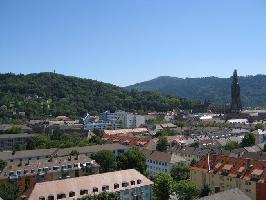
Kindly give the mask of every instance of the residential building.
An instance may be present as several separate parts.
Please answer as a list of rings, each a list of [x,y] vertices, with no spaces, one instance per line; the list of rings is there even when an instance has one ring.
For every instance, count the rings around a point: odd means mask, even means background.
[[[252,132],[254,134],[255,138],[255,144],[257,144],[264,143],[266,140],[266,131],[264,131],[260,129],[257,130]]]
[[[100,114],[100,120],[107,122],[112,121],[116,121],[124,116],[127,113],[124,111],[119,111],[121,110],[117,111],[113,113],[109,112],[111,111],[106,111]]]
[[[104,130],[104,134],[111,135],[130,135],[128,134],[137,135],[149,135],[148,129],[146,128],[135,128],[131,129],[127,129],[111,130]]]
[[[55,154],[57,156],[65,156],[70,155],[71,152],[76,151],[81,155],[91,156],[91,155],[96,153],[99,151],[103,150],[107,150],[112,152],[117,156],[123,155],[123,154],[129,150],[129,147],[126,146],[121,144],[115,143],[117,144],[108,144],[98,145],[79,147],[75,147],[60,149],[57,150]]]
[[[14,153],[10,152],[0,152],[0,155],[1,159],[8,161],[26,160],[30,159],[31,160],[40,160],[52,157],[53,156],[60,156],[58,157],[64,156],[68,156],[73,151],[78,151],[80,155],[84,155],[89,156],[96,153],[101,150],[107,150],[111,151],[116,155],[120,155],[128,151],[129,147],[124,145],[118,144],[104,144],[102,145],[96,145],[80,147],[63,148],[59,149],[55,148],[49,149],[41,149],[31,150],[17,151]]]
[[[33,137],[37,135],[32,134],[22,133],[20,134],[0,134],[0,150],[12,150],[21,145],[27,144],[27,142]]]
[[[149,137],[130,136],[125,136],[113,135],[109,135],[105,134],[102,136],[102,140],[109,142],[107,143],[112,143],[116,144],[118,143],[124,145],[136,147],[146,147],[146,145],[148,145],[151,140],[151,138]]]
[[[178,163],[187,163],[187,161],[183,158],[180,156],[179,156],[176,154],[166,153],[168,152],[152,151],[145,150],[143,151],[146,157],[146,164],[147,170],[150,176],[153,176],[160,172],[167,172],[169,173],[174,165]]]
[[[11,183],[20,184],[22,191],[25,191],[32,188],[36,183],[41,182],[57,180],[61,179],[65,179],[73,177],[85,176],[97,173],[99,172],[99,165],[95,161],[84,155],[75,155],[77,156],[52,157],[40,160],[21,160],[17,161],[9,162],[0,175],[0,184],[7,183]]]
[[[153,182],[134,169],[130,169],[128,170],[124,170],[106,173],[87,176],[54,181],[42,183],[37,183],[29,196],[29,200],[42,200],[49,199],[47,200],[64,199],[76,199],[90,195],[98,194],[104,191],[113,192],[120,194],[120,200],[134,200],[138,199],[147,200],[152,200],[152,188]]]
[[[89,130],[92,131],[96,129],[101,130],[112,129],[114,130],[120,128],[120,124],[116,123],[116,121],[107,121],[109,122],[102,121],[98,121],[96,122],[90,122],[86,124],[84,124],[84,128],[85,130]]]
[[[253,200],[264,200],[266,195],[266,183],[265,185],[266,177],[266,162],[256,160],[252,159],[247,159],[231,157],[222,155],[211,155],[206,157],[194,164],[191,168],[191,180],[197,184],[202,189],[206,184],[210,189],[212,194],[215,193],[222,192],[229,189],[238,188]]]
[[[140,126],[145,124],[145,116],[139,115],[135,115],[131,113],[126,113],[123,115],[122,122],[122,127],[127,128],[136,128],[140,127]]]

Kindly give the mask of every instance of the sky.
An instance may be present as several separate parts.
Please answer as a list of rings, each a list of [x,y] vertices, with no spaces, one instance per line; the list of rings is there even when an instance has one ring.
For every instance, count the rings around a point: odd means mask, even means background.
[[[62,74],[92,79],[114,84],[121,86],[125,86],[155,78],[159,76],[190,77],[202,77],[209,76],[228,77],[232,75],[234,69],[238,69],[240,75],[266,74],[266,0],[260,0],[70,0],[47,0],[43,1],[29,0],[0,0],[0,74],[9,72],[26,74],[31,73],[53,71]]]

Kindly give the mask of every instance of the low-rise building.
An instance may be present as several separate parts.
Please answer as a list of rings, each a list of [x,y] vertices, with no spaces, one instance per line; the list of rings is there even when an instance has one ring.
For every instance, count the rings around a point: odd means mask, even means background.
[[[229,189],[238,188],[253,200],[264,200],[266,195],[266,169],[266,162],[250,159],[237,158],[220,155],[211,155],[207,156],[193,165],[190,172],[191,180],[197,184],[202,189],[206,184],[210,189],[212,194],[224,191]]]
[[[153,182],[148,179],[137,171],[133,169],[125,170],[87,176],[54,181],[42,183],[37,183],[29,196],[29,200],[42,200],[49,199],[47,200],[64,199],[76,199],[84,197],[90,195],[98,194],[105,191],[119,193],[121,200],[134,200],[138,199],[147,200],[152,200],[152,188]]]
[[[265,142],[266,140],[266,131],[264,131],[260,129],[257,130],[251,133],[253,133],[255,137],[255,144],[259,144]]]
[[[169,173],[174,165],[178,163],[187,163],[187,161],[183,158],[179,156],[176,154],[172,154],[165,152],[155,151],[151,151],[145,150],[143,151],[146,157],[146,164],[147,170],[150,176],[153,176],[160,172],[167,172]]]
[[[37,135],[32,134],[22,133],[20,134],[0,134],[0,150],[12,150],[19,146],[27,143],[33,137]]]
[[[7,183],[14,183],[20,185],[22,191],[30,190],[36,183],[41,182],[57,180],[61,179],[65,179],[73,177],[85,176],[98,173],[99,171],[99,165],[95,161],[84,155],[75,155],[77,156],[52,157],[40,160],[21,160],[17,161],[9,162],[0,175],[0,184]]]
[[[129,147],[124,145],[118,144],[104,144],[102,145],[96,145],[80,147],[76,147],[57,149],[59,148],[45,149],[27,150],[21,151],[17,151],[14,153],[10,152],[0,152],[1,159],[8,161],[25,160],[29,160],[27,159],[34,160],[40,160],[48,158],[54,156],[60,156],[58,157],[64,156],[68,156],[73,151],[77,151],[80,155],[84,155],[89,156],[96,153],[101,150],[108,150],[112,151],[115,155],[120,155],[128,151]]]
[[[132,129],[127,129],[111,130],[104,130],[104,134],[111,135],[148,135],[149,133],[147,128],[134,128]]]

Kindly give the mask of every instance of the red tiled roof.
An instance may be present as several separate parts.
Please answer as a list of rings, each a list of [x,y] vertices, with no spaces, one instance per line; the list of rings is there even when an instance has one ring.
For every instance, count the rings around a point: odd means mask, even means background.
[[[151,138],[146,137],[128,136],[123,136],[111,135],[103,134],[102,139],[106,141],[113,142],[119,142],[121,144],[126,144],[132,146],[144,146],[148,144],[150,142]]]
[[[266,180],[266,162],[257,160],[249,159],[238,158],[221,155],[210,155],[210,163],[211,169],[210,173],[216,174],[223,174],[223,169],[225,169],[229,171],[229,172],[228,176],[233,177],[234,177],[238,176],[240,172],[241,173],[241,177],[239,177],[245,180],[250,180],[252,179],[252,175],[256,175],[260,176],[258,182],[260,182],[264,183]],[[208,160],[207,155],[206,157],[194,164],[191,169],[197,171],[208,172]]]

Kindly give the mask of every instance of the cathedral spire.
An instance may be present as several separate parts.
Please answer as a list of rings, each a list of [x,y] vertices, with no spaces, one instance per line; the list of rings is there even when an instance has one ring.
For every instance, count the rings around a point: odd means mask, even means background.
[[[237,70],[234,70],[232,81],[231,90],[231,112],[234,113],[239,113],[242,109],[241,101],[240,96],[240,86],[238,80]]]

